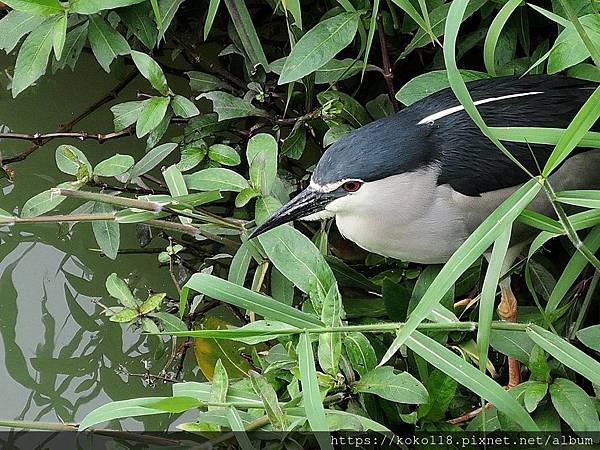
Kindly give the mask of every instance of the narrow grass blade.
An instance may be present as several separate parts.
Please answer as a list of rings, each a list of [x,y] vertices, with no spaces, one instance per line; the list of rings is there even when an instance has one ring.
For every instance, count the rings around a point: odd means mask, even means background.
[[[530,325],[526,331],[533,341],[551,355],[566,366],[577,372],[595,384],[600,386],[600,364],[595,360],[572,345],[562,338],[536,325]]]
[[[554,128],[526,127],[490,127],[490,130],[502,141],[516,142],[532,144],[537,144],[556,145],[559,141],[566,129]],[[600,133],[596,132],[588,131],[583,137],[579,143],[579,147],[592,148],[600,148]]]
[[[479,356],[479,366],[481,371],[485,372],[488,355],[489,342],[496,294],[498,283],[500,278],[504,260],[508,249],[511,233],[511,227],[509,224],[506,228],[495,241],[488,267],[484,280],[479,308],[479,315],[477,339],[477,348]]]
[[[363,77],[368,64],[368,59],[372,45],[374,35],[378,25],[377,22],[377,17],[379,9],[380,0],[373,0],[373,5],[369,27],[363,65],[362,72]]]
[[[561,203],[588,208],[600,208],[600,190],[576,190],[572,191],[567,191],[556,193],[556,199]]]
[[[128,400],[116,401],[100,406],[86,415],[79,425],[79,432],[99,423],[121,418],[125,418],[157,414],[161,412],[146,405],[154,404],[159,401],[168,399],[172,397],[146,397]]]
[[[234,433],[239,445],[242,450],[255,450],[255,448],[250,441],[240,416],[237,410],[230,406],[227,410],[227,418],[231,429]]]
[[[407,14],[412,20],[416,22],[419,27],[425,32],[427,32],[427,25],[424,20],[418,12],[411,3],[407,0],[390,0],[395,4]]]
[[[505,25],[512,14],[522,2],[522,0],[510,0],[504,4],[504,5],[494,19],[488,31],[484,44],[484,62],[487,72],[495,76],[497,75],[495,65],[495,53],[500,35]]]
[[[543,176],[547,177],[551,173],[566,159],[573,149],[577,147],[585,135],[600,117],[600,85],[591,95],[564,132],[545,165],[542,172]]]
[[[537,179],[533,179],[525,184],[497,208],[471,235],[452,256],[432,283],[419,303],[410,315],[404,327],[401,328],[397,336],[380,363],[381,366],[390,359],[422,321],[428,317],[440,300],[458,279],[475,261],[501,234],[506,228],[512,224],[527,205],[533,200],[540,190],[541,186]]]
[[[579,252],[575,252],[564,269],[553,290],[548,300],[545,310],[547,314],[554,312],[566,295],[588,263],[587,259]],[[584,244],[591,252],[595,253],[600,247],[600,226],[596,226],[588,235],[584,240]]]
[[[559,222],[544,215],[531,210],[526,209],[519,215],[518,220],[523,223],[532,227],[535,228],[552,233],[563,233],[564,231],[563,227]]]
[[[220,300],[238,307],[252,311],[265,317],[280,321],[301,328],[307,328],[325,325],[316,317],[279,302],[271,298],[230,282],[211,275],[199,273],[192,276],[185,286],[195,290],[215,299]]]
[[[316,370],[314,363],[314,356],[310,336],[308,332],[304,332],[300,337],[297,349],[298,358],[305,412],[312,431],[317,432],[316,437],[319,444],[322,450],[333,450],[329,435],[323,432],[329,430],[324,408],[321,399]]]
[[[524,431],[537,431],[538,427],[526,411],[512,395],[491,379],[443,345],[419,332],[414,332],[406,342],[408,347],[421,357],[476,394],[494,404],[496,408],[510,417],[522,427]]]

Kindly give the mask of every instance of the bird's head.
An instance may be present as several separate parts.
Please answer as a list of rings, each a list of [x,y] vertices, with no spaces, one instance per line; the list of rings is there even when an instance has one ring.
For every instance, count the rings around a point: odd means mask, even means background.
[[[398,175],[417,170],[430,162],[427,149],[426,134],[414,127],[403,127],[403,112],[397,115],[378,120],[348,134],[326,150],[316,167],[309,186],[270,216],[267,220],[254,229],[250,236],[252,238],[278,226],[294,220],[319,220],[359,211],[365,213],[373,210],[373,206],[385,202],[384,196],[392,194],[403,187],[403,183],[396,181]]]

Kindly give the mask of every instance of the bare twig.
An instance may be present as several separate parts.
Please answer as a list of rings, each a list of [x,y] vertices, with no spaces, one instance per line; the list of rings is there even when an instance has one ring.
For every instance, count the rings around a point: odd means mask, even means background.
[[[129,127],[121,131],[103,134],[101,133],[77,132],[64,132],[42,133],[27,134],[21,133],[13,133],[9,132],[5,133],[0,133],[0,139],[10,139],[31,141],[36,145],[40,146],[49,140],[63,138],[71,138],[83,141],[88,140],[94,140],[100,143],[110,140],[122,137],[133,135],[133,128]],[[4,162],[10,162],[8,159]]]
[[[133,71],[113,88],[110,92],[83,111],[71,121],[59,127],[56,133],[63,133],[70,132],[75,125],[87,117],[103,105],[114,99],[116,99],[120,92],[134,79],[135,79],[139,72],[137,70]],[[35,142],[23,152],[19,154],[1,161],[4,164],[8,164],[25,160],[30,155],[42,146],[55,137],[43,139],[39,142]]]
[[[392,66],[390,62],[389,54],[383,25],[382,23],[381,14],[378,14],[377,19],[377,25],[380,43],[382,57],[384,69],[383,70],[383,74],[388,90],[388,95],[395,111],[398,111],[398,103],[395,97],[395,90],[393,80],[393,75]]]

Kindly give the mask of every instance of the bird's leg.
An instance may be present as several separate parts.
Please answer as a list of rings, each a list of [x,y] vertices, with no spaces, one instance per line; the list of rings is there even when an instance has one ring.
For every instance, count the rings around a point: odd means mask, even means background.
[[[510,277],[508,277],[500,282],[501,300],[497,310],[500,319],[510,322],[516,322],[517,318],[517,300],[511,288],[510,281]],[[519,361],[509,356],[508,361],[509,376],[508,387],[509,389],[521,383],[521,379],[520,366]]]

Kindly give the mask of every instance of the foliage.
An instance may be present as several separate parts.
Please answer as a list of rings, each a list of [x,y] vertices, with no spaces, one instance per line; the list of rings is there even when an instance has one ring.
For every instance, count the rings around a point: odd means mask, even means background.
[[[141,327],[142,332],[194,338],[198,364],[208,381],[173,384],[173,397],[150,397],[111,402],[83,417],[80,429],[123,417],[200,410],[197,421],[177,425],[182,430],[200,433],[222,430],[399,430],[406,424],[419,430],[552,430],[599,431],[598,404],[600,332],[593,318],[600,263],[594,255],[600,246],[599,191],[553,192],[547,178],[578,145],[600,148],[600,135],[589,131],[600,116],[599,87],[567,129],[488,128],[472,101],[464,82],[491,76],[567,71],[571,76],[600,81],[600,16],[594,1],[548,1],[545,8],[516,1],[457,0],[389,1],[289,1],[77,0],[4,0],[10,8],[0,21],[0,48],[17,54],[11,89],[14,97],[28,91],[48,70],[76,69],[81,52],[91,51],[102,70],[122,72],[124,66],[147,81],[147,91],[132,99],[120,95],[111,107],[115,130],[97,140],[134,135],[146,141],[147,153],[140,159],[116,153],[92,168],[83,145],[59,145],[56,150],[56,165],[65,175],[63,184],[30,198],[18,215],[0,209],[0,223],[13,225],[35,221],[91,221],[99,248],[109,258],[118,258],[121,227],[136,224],[147,236],[149,227],[162,229],[167,239],[157,260],[172,274],[178,292],[152,293],[141,301],[115,273],[105,283],[114,304],[103,311],[113,321]],[[541,174],[527,182],[486,219],[443,268],[424,267],[361,252],[341,240],[330,224],[298,229],[286,224],[251,241],[246,237],[308,179],[321,150],[350,131],[449,86],[477,125],[503,152],[506,141],[553,144],[553,153]],[[521,221],[540,230],[518,275],[521,324],[494,321],[494,302],[513,222]],[[552,198],[559,220],[526,210],[529,203],[542,190]],[[525,383],[505,391],[507,356],[523,362]],[[48,216],[69,197],[90,203],[92,213]],[[538,250],[555,237],[569,249],[553,262]],[[214,305],[226,305],[236,313],[226,321],[205,316]],[[482,286],[478,309],[457,301]],[[482,402],[493,403],[484,420],[466,415]],[[567,217],[562,205],[583,206],[584,211]],[[492,246],[494,252],[484,272],[481,255]],[[257,444],[238,432],[239,446],[249,448]],[[186,79],[190,89],[182,89],[176,78]],[[329,448],[329,440],[320,437],[319,446]]]

